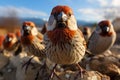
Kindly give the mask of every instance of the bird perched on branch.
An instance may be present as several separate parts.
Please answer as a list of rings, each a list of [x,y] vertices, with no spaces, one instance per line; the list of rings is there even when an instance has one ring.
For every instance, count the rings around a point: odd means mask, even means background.
[[[45,40],[46,50],[46,54],[49,59],[53,62],[56,63],[55,67],[53,68],[53,72],[57,64],[76,64],[79,68],[81,71],[80,65],[79,67],[78,62],[80,62],[84,55],[85,54],[86,44],[84,37],[82,33],[78,28],[77,23],[75,17],[71,8],[67,6],[57,5],[59,6],[54,7],[52,10],[51,14],[49,18],[48,25],[46,28],[47,28],[47,32],[46,32],[44,40]],[[52,72],[51,76],[52,78],[52,74],[53,74]]]
[[[93,55],[97,55],[98,54],[103,53],[112,47],[116,39],[116,31],[115,33],[114,28],[112,24],[109,20],[104,20],[100,22],[99,22],[97,27],[96,28],[96,29],[92,34],[88,42],[88,49]]]

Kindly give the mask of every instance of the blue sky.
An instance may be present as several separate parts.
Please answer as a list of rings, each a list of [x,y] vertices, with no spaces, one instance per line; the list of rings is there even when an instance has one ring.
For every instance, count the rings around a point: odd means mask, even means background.
[[[66,5],[70,6],[73,10],[76,18],[79,20],[92,21],[98,21],[106,18],[110,18],[110,19],[115,17],[117,16],[118,18],[120,11],[120,0],[0,0],[0,16],[9,16],[8,12],[9,14],[12,11],[16,12],[16,14],[20,17],[32,17],[41,18],[47,20],[48,20],[50,13],[53,7],[57,5]],[[112,17],[111,14],[114,14]]]

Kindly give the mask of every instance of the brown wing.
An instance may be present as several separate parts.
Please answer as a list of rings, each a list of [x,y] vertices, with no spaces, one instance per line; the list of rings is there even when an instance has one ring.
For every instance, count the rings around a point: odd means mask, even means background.
[[[84,38],[83,34],[79,28],[78,31],[80,34],[81,35],[80,38],[81,41],[85,47],[86,49],[87,45],[86,47],[86,42]]]
[[[42,34],[39,32],[37,36],[40,40],[43,40],[43,34]]]

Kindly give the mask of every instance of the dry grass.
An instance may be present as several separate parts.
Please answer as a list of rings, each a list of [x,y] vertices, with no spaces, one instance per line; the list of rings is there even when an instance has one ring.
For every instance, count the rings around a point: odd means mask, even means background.
[[[7,30],[5,29],[1,29],[0,27],[0,35],[3,35],[7,33]]]

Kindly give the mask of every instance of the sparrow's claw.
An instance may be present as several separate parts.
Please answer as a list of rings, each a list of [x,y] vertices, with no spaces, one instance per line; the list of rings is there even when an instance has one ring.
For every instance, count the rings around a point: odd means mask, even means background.
[[[39,70],[36,75],[35,80],[38,80],[39,72]]]
[[[83,78],[83,73],[87,72],[81,68],[79,64],[76,64],[79,69],[79,73],[75,76],[74,80],[77,80],[78,76],[80,75],[81,78]]]
[[[25,66],[25,73],[27,73],[27,70],[30,64],[31,64],[31,60],[35,57],[34,56],[30,58],[26,63],[22,65],[22,70]]]
[[[55,69],[57,65],[56,63],[55,66],[54,66],[51,74],[50,75],[48,80],[51,80],[52,79],[54,75],[60,80],[62,79],[55,73]]]
[[[41,66],[36,75],[35,80],[38,80],[39,72],[41,70],[42,70],[44,74],[44,70],[46,67],[46,63],[43,63],[45,64]]]

